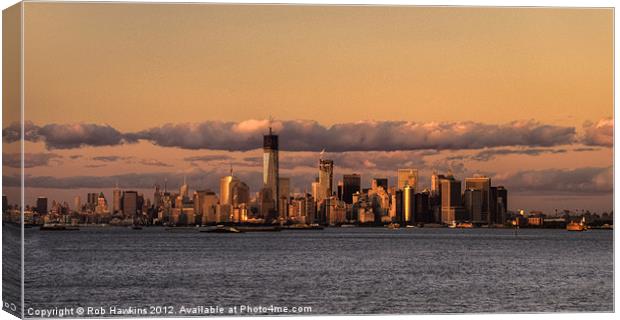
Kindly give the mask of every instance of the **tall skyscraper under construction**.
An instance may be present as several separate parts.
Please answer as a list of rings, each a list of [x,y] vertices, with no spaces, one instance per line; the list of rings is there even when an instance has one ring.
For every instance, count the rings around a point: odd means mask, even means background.
[[[272,197],[275,210],[277,213],[277,205],[279,197],[279,175],[278,136],[274,134],[271,127],[269,129],[269,134],[264,135],[263,152],[263,187],[271,190],[271,197]]]

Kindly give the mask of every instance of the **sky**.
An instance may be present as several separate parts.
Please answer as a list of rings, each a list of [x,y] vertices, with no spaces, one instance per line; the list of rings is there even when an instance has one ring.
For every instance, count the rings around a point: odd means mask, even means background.
[[[389,177],[392,185],[398,168],[418,168],[423,188],[430,187],[430,172],[452,172],[460,180],[478,173],[490,176],[494,185],[504,185],[509,191],[509,210],[586,209],[599,212],[612,210],[613,102],[613,10],[605,9],[335,6],[25,3],[25,59],[26,203],[33,203],[40,194],[71,203],[73,196],[101,190],[108,192],[117,182],[121,188],[142,190],[149,198],[156,182],[176,190],[186,175],[191,189],[217,189],[219,178],[229,173],[230,167],[256,191],[260,188],[262,136],[270,124],[281,138],[281,176],[289,176],[294,191],[310,190],[321,149],[335,161],[335,181],[345,173],[360,173],[366,186],[372,177]],[[5,121],[3,128],[3,176],[6,194],[14,193],[19,160],[14,153],[16,127]]]

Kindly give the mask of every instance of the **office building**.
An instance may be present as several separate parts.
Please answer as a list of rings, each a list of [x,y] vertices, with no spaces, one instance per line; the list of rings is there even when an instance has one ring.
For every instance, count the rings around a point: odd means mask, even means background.
[[[361,191],[361,176],[358,174],[344,174],[343,177],[343,182],[342,201],[348,204],[353,204],[353,194]]]
[[[36,208],[36,212],[40,214],[47,214],[48,212],[48,201],[47,197],[38,197],[36,202],[37,204]]]
[[[316,199],[319,203],[323,200],[327,198],[332,196],[333,191],[333,175],[334,161],[325,159],[319,159],[319,172],[318,191]]]
[[[481,207],[481,211],[480,215],[472,218],[472,223],[480,223],[489,224],[491,223],[490,206],[490,189],[491,181],[489,177],[477,176],[479,177],[467,178],[465,180],[465,190],[480,190],[482,199]]]
[[[270,196],[273,204],[272,209],[273,211],[277,211],[276,205],[279,198],[279,156],[278,135],[273,134],[271,126],[267,135],[264,135],[263,144],[263,189],[266,188],[270,189],[270,192],[262,192],[263,196]],[[266,201],[270,199],[264,198],[263,201]]]

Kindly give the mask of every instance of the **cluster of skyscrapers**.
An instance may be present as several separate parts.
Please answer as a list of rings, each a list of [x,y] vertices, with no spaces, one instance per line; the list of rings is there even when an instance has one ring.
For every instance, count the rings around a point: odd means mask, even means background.
[[[489,225],[505,223],[507,210],[507,190],[500,186],[491,186],[491,178],[480,176],[466,178],[464,184],[451,175],[432,174],[430,188],[420,189],[418,170],[411,168],[397,169],[396,182],[391,186],[387,177],[372,177],[370,188],[362,188],[362,177],[359,173],[344,174],[338,182],[334,183],[334,161],[323,157],[323,152],[318,160],[318,174],[311,186],[311,193],[291,194],[290,189],[290,178],[279,176],[279,137],[270,130],[263,140],[263,175],[262,188],[252,196],[249,186],[235,175],[231,167],[230,174],[220,179],[219,194],[211,190],[197,190],[190,194],[186,180],[180,187],[178,193],[168,191],[165,182],[163,190],[156,184],[152,202],[136,191],[113,188],[111,208],[103,193],[89,193],[83,205],[80,196],[75,198],[72,211],[67,203],[53,202],[49,209],[47,197],[39,197],[35,208],[26,211],[26,216],[37,222],[57,222],[185,225],[202,225],[226,223],[303,224],[337,225],[346,224],[381,225],[396,223],[403,225],[426,224],[430,223],[447,224],[466,222]]]

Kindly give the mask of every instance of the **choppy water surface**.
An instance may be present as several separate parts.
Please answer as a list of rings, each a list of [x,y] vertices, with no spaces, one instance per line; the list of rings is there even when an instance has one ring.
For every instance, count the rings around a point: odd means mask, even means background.
[[[44,232],[34,229],[26,229],[25,286],[25,307],[42,308],[71,306],[120,307],[172,306],[176,310],[182,306],[224,306],[244,305],[307,306],[316,314],[361,313],[536,312],[575,311],[613,311],[613,232],[598,230],[576,233],[559,230],[520,230],[518,236],[508,229],[429,229],[335,228],[313,231],[289,231],[260,233],[222,234],[166,231],[162,228],[135,230],[124,228],[84,228],[76,232]]]

